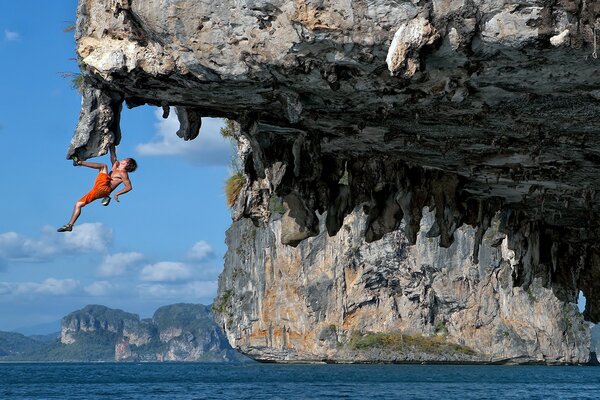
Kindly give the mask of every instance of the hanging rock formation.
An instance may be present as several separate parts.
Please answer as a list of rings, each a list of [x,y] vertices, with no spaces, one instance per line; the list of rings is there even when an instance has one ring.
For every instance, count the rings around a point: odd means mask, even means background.
[[[105,153],[107,144],[120,141],[118,122],[123,100],[129,108],[145,104],[175,108],[182,126],[177,135],[188,141],[197,136],[202,116],[223,117],[238,121],[247,184],[234,209],[235,218],[252,218],[257,225],[269,222],[269,200],[275,196],[285,200],[281,241],[296,247],[323,229],[334,236],[357,206],[368,215],[362,233],[366,242],[377,241],[404,225],[408,244],[416,243],[424,207],[431,209],[436,219],[428,232],[443,247],[451,247],[458,229],[467,224],[475,229],[472,253],[476,262],[480,243],[497,212],[501,213],[498,230],[507,236],[506,245],[515,254],[511,269],[512,284],[525,290],[540,283],[564,303],[574,303],[579,289],[587,296],[585,319],[600,321],[600,265],[598,204],[600,149],[594,138],[600,130],[600,62],[591,55],[600,16],[600,3],[582,0],[516,0],[286,1],[79,0],[76,36],[78,57],[86,87],[80,121],[67,156],[91,157]],[[318,216],[327,214],[326,222],[319,227]]]

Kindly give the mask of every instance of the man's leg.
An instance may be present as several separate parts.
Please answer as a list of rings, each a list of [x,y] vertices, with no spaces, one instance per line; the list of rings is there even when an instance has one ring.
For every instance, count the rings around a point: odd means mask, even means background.
[[[58,229],[58,233],[59,232],[71,231],[74,224],[79,217],[81,213],[81,209],[87,204],[81,201],[76,201],[72,215],[72,216],[69,222]],[[99,170],[99,172],[108,174],[108,168],[106,164],[100,163],[93,163],[79,160],[75,159],[76,164]],[[95,189],[93,187],[92,191]]]
[[[100,172],[108,173],[108,168],[106,164],[102,163],[95,163],[84,161],[78,161],[77,164],[91,168],[100,170]]]
[[[81,213],[81,209],[85,206],[85,203],[79,201],[75,203],[74,210],[71,219],[68,224],[68,225],[73,226],[76,221],[79,217]]]
[[[75,204],[71,219],[70,220],[67,224],[58,229],[58,233],[59,232],[71,231],[74,224],[79,217],[81,213],[81,209],[85,206],[85,203],[79,201],[75,203]]]

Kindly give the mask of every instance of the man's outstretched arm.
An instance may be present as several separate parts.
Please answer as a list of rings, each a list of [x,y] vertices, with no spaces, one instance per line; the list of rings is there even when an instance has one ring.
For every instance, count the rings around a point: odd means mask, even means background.
[[[132,190],[132,187],[131,182],[128,177],[124,177],[126,178],[123,178],[122,183],[124,184],[124,188],[115,194],[114,197],[115,201],[119,202],[119,196]]]
[[[111,164],[113,164],[114,165],[117,160],[118,160],[116,154],[116,148],[114,144],[110,144],[109,146],[109,150],[110,154]]]

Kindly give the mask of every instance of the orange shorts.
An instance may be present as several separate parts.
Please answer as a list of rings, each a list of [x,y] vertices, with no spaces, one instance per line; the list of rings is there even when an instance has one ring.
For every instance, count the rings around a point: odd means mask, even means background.
[[[103,198],[109,196],[111,192],[111,179],[109,175],[105,173],[100,172],[97,177],[93,187],[88,193],[79,200],[79,202],[83,202],[85,206],[86,205],[100,198]]]

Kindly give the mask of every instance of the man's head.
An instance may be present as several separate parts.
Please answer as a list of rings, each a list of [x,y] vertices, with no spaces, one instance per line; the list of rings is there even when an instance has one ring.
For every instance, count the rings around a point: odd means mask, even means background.
[[[121,166],[128,172],[134,172],[137,168],[137,162],[132,158],[127,158],[120,161]]]

